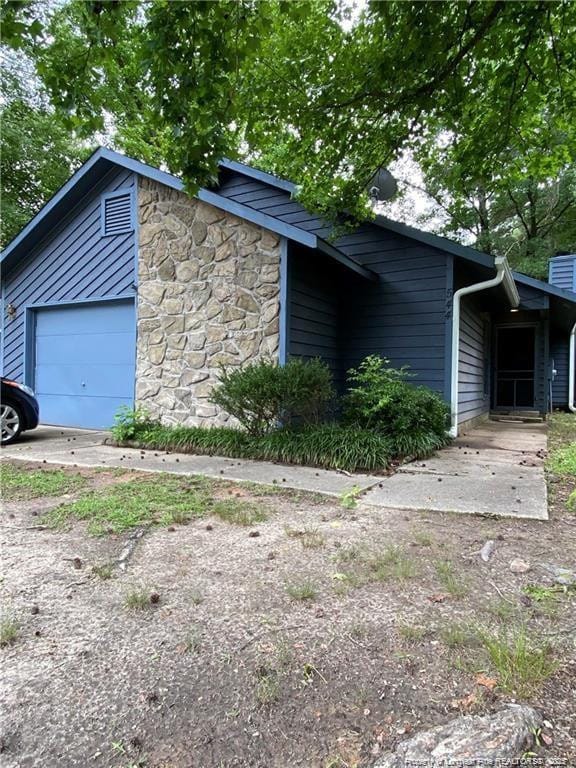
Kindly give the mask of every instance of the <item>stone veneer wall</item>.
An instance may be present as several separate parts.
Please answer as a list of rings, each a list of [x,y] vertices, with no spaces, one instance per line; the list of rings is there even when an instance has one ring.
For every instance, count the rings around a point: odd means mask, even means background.
[[[265,357],[277,359],[279,344],[279,290],[280,250],[279,239],[275,234],[151,180],[140,177],[138,197],[139,232],[137,377],[135,402],[166,423],[201,425],[226,423],[230,417],[208,401],[221,365],[236,366]]]

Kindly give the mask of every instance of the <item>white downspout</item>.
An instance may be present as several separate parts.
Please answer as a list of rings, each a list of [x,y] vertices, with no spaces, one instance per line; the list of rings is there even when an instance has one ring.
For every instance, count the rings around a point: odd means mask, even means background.
[[[509,265],[505,256],[495,258],[496,276],[492,279],[461,288],[454,293],[453,300],[452,325],[451,374],[451,427],[449,432],[452,437],[458,437],[458,405],[459,363],[460,321],[461,298],[466,295],[490,289],[503,283],[509,300],[512,307],[517,307],[520,302],[519,297]]]
[[[576,413],[575,396],[574,396],[576,380],[576,322],[570,331],[569,352],[569,379],[568,384],[569,388],[568,403],[568,408],[572,413]]]

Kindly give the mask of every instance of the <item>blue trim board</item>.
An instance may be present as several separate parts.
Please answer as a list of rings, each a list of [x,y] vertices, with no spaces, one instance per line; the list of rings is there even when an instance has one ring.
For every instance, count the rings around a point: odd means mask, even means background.
[[[296,191],[297,187],[293,182],[277,177],[271,174],[240,162],[226,159],[220,161],[219,165],[224,168],[258,180],[292,194]]]
[[[285,365],[288,359],[290,310],[289,301],[289,251],[288,240],[282,236],[280,243],[280,287],[279,348],[279,365]]]
[[[196,196],[200,200],[212,205],[278,234],[312,248],[316,248],[318,240],[316,236],[294,226],[281,221],[235,201],[228,199],[208,190],[200,189]]]

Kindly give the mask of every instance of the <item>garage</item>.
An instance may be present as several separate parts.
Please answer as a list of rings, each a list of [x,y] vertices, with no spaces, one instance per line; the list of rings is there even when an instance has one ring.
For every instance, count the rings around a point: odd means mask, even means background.
[[[132,407],[134,402],[136,327],[134,301],[124,300],[70,305],[32,310],[32,319],[34,326],[34,386],[39,403],[42,423],[64,426],[91,428],[110,428],[118,408],[123,405]]]

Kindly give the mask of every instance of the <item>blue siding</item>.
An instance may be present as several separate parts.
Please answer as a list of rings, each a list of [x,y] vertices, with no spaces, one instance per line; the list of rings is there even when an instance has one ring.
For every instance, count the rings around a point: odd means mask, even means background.
[[[576,254],[570,255],[558,256],[551,259],[549,265],[549,283],[557,287],[572,291],[576,293]]]
[[[289,356],[309,359],[320,357],[328,363],[333,374],[337,386],[341,386],[342,380],[341,356],[339,346],[339,267],[327,257],[317,252],[302,248],[291,247],[289,253],[289,341],[288,350]]]
[[[17,307],[14,319],[6,318],[4,324],[3,355],[3,374],[20,381],[24,378],[24,326],[27,307],[40,304],[56,305],[84,299],[105,298],[134,295],[136,243],[135,231],[104,237],[101,232],[101,195],[120,189],[136,190],[136,175],[124,169],[115,169],[102,179],[44,240],[35,247],[25,259],[20,261],[3,277],[5,306],[10,303]]]
[[[488,356],[488,335],[486,331],[483,315],[478,309],[472,297],[465,296],[461,302],[460,325],[458,402],[458,423],[463,423],[488,412],[490,408],[489,388],[487,379],[489,375]]]
[[[552,384],[552,403],[554,408],[567,408],[568,404],[569,360],[569,343],[568,332],[562,333],[553,329],[551,336],[550,351],[551,362],[557,372]]]
[[[343,334],[345,366],[355,365],[368,354],[378,354],[389,359],[396,368],[407,364],[415,375],[414,383],[428,385],[448,398],[445,386],[447,298],[447,273],[450,258],[444,253],[375,227],[378,238],[374,236],[361,245],[363,251],[354,257],[380,275],[379,283],[358,282],[347,292],[346,311]]]
[[[133,405],[135,376],[135,313],[133,300],[123,301],[92,302],[30,311],[30,331],[34,340],[34,385],[43,423],[90,428],[105,428],[110,426],[119,407]]]

